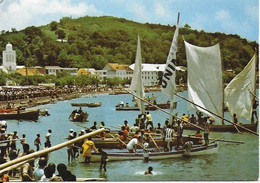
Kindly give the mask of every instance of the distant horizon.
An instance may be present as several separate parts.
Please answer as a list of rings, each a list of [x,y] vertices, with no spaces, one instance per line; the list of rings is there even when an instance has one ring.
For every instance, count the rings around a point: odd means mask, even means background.
[[[12,27],[19,31],[30,26],[43,26],[50,23],[52,21],[58,21],[63,17],[68,17],[77,18],[87,16],[93,16],[97,17],[104,16],[110,16],[129,20],[140,23],[145,23],[167,25],[172,26],[176,24],[178,12],[180,12],[180,26],[183,27],[186,23],[193,29],[198,31],[203,30],[206,32],[211,33],[219,32],[221,33],[237,35],[250,41],[259,41],[259,6],[258,1],[252,0],[243,1],[245,0],[213,0],[209,1],[201,0],[196,0],[192,1],[186,0],[152,0],[148,1],[144,0],[98,0],[94,1],[88,0],[36,0],[0,0],[0,30],[11,31]]]

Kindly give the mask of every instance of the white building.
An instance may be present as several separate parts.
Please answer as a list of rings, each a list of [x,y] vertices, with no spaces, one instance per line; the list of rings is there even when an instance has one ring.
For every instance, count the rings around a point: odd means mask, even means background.
[[[59,66],[45,66],[46,72],[46,74],[50,75],[54,75],[56,76],[58,71],[66,72],[72,75],[77,75],[78,68],[63,68]]]
[[[56,76],[58,71],[61,71],[62,68],[58,66],[45,66],[47,76],[48,75],[55,75]]]
[[[6,46],[6,50],[2,52],[2,58],[3,62],[2,63],[2,67],[0,69],[5,72],[8,73],[8,72],[12,72],[16,70],[16,53],[12,48],[12,46],[9,42]]]
[[[106,79],[107,77],[107,71],[105,70],[97,70],[95,71],[98,76],[99,80],[102,81]]]
[[[102,69],[107,71],[106,76],[107,74],[107,78],[112,78],[117,77],[123,79],[128,78],[126,79],[131,79],[132,77],[133,71],[128,65],[124,65],[115,63],[109,63]]]
[[[150,86],[157,85],[159,81],[158,78],[158,73],[159,71],[164,72],[166,64],[142,64],[142,79],[144,86]],[[129,66],[133,71],[134,69],[135,64],[133,64]]]

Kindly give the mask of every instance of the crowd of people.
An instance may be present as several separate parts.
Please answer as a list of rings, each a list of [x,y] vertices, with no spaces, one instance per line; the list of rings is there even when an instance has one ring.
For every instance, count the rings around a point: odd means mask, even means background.
[[[99,89],[101,89],[94,86],[90,85],[83,87],[69,86],[61,87],[63,86],[51,87],[36,86],[26,87],[4,87],[0,88],[0,101],[10,101],[24,99],[29,99],[41,97],[58,97],[61,95],[65,94],[78,93],[82,93],[95,92]]]
[[[15,168],[7,172],[1,173],[2,180],[8,181],[8,177],[12,176],[13,177],[17,177],[18,173],[22,181],[41,181],[45,182],[50,181],[76,181],[76,176],[71,173],[71,172],[67,170],[67,166],[65,164],[61,163],[57,165],[57,169],[58,175],[55,174],[56,170],[56,166],[53,162],[48,163],[49,159],[49,154],[45,153],[39,157],[37,162],[33,159],[31,159],[18,168]],[[5,121],[1,121],[0,126],[0,149],[1,153],[0,158],[1,164],[7,162],[8,159],[13,160],[35,152],[33,148],[32,149],[26,140],[26,134],[22,134],[19,138],[17,131],[7,134],[6,132],[7,126]],[[51,147],[51,141],[50,139],[52,131],[49,129],[45,137],[44,149]],[[40,150],[41,141],[40,134],[37,134],[33,144],[36,146],[36,151]],[[20,142],[22,147],[22,153],[17,146],[17,142],[21,141]]]

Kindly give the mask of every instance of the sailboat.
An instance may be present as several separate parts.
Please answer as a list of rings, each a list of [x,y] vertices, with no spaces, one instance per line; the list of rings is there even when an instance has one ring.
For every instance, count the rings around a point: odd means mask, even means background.
[[[210,131],[229,132],[245,131],[245,129],[238,126],[230,125],[223,124],[220,119],[215,117],[211,112],[212,112],[223,118],[224,95],[223,93],[221,56],[220,55],[220,49],[218,44],[210,47],[201,47],[195,46],[190,44],[185,41],[186,54],[187,58],[188,74],[188,92],[189,98],[193,103],[197,104],[203,108],[196,106],[191,106],[194,108],[216,119],[216,125],[210,125]],[[229,110],[233,114],[235,110],[239,113],[247,108],[252,108],[252,104],[250,95],[250,91],[254,88],[248,86],[254,85],[252,79],[250,81],[247,79],[252,72],[255,68],[255,64],[252,63],[256,61],[254,56],[249,63],[241,73],[236,76],[227,86],[225,89],[225,97]],[[242,126],[252,131],[257,132],[257,124],[242,124]],[[184,127],[185,129],[196,130],[196,128],[190,125],[185,125]],[[240,104],[243,100],[244,106]],[[248,110],[247,114],[249,114],[251,110]],[[240,111],[236,110],[240,107]],[[244,90],[241,93],[241,88]]]
[[[133,75],[130,87],[130,91],[134,93],[135,93],[135,95],[141,98],[145,98],[144,85],[143,87],[142,76],[142,61],[141,52],[140,39],[138,34],[137,49],[135,63]],[[143,101],[139,99],[137,99],[138,108],[139,108],[142,114],[145,114],[145,106]]]

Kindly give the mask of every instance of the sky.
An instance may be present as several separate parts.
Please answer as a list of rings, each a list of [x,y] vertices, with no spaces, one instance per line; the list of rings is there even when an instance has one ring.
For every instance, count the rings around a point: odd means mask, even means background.
[[[131,20],[142,23],[152,23],[172,26],[176,24],[178,12],[180,12],[180,26],[182,27],[186,24],[199,31],[203,30],[206,32],[219,32],[229,34],[237,34],[246,39],[259,42],[259,7],[258,0],[0,0],[0,30],[10,30],[13,28],[20,30],[30,26],[37,26],[49,24],[52,21],[58,21],[63,17],[68,16],[75,18],[86,16],[112,16]]]

